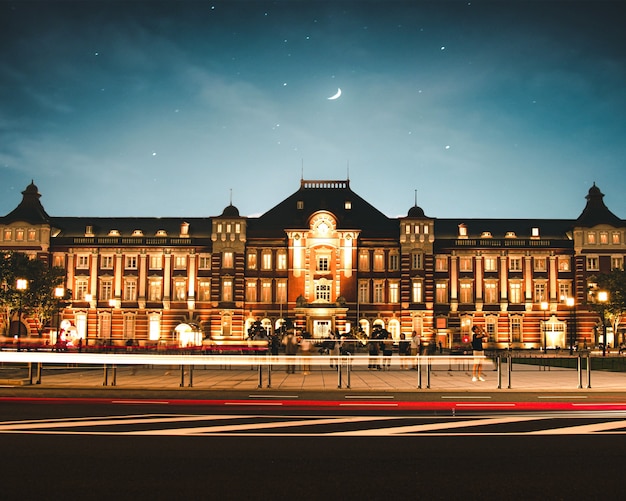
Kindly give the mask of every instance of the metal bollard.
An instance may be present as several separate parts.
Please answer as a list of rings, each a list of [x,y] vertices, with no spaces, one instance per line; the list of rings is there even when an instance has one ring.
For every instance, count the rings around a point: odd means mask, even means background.
[[[338,375],[338,386],[336,386],[340,389],[342,386],[342,366],[344,361],[344,357],[342,356],[339,357],[338,366],[338,371],[337,369]]]
[[[591,388],[591,358],[589,353],[588,353],[586,359],[587,357],[587,388]]]
[[[271,388],[271,383],[272,365],[272,360],[270,357],[270,362],[267,366],[268,372],[268,379],[267,388]]]
[[[427,359],[427,389],[430,389],[431,369],[431,359],[429,356]]]
[[[111,386],[116,386],[116,377],[117,369],[116,365],[113,365],[112,368],[112,379]]]
[[[346,388],[350,389],[351,385],[350,380],[350,374],[351,362],[350,357],[352,356],[348,353],[346,356]]]
[[[259,363],[258,368],[258,388],[262,388],[263,386],[262,366],[262,364]]]
[[[512,365],[512,358],[509,353],[508,357],[507,355],[508,373],[508,389],[511,389],[511,385]]]
[[[421,357],[418,356],[417,359],[416,363],[416,367],[418,374],[418,389],[422,389],[422,378],[421,361]]]
[[[108,369],[106,364],[103,365],[104,371],[104,375],[103,386],[108,386]]]
[[[496,359],[497,377],[498,385],[497,383],[497,388],[501,390],[502,380],[502,373],[501,360],[501,356],[497,355]]]
[[[189,368],[189,382],[188,387],[193,387],[193,365],[190,365]]]
[[[184,365],[181,365],[181,378],[179,386],[182,388],[183,387],[184,387],[185,376],[184,375]]]
[[[582,358],[580,354],[578,354],[577,361],[577,365],[578,385],[578,389],[582,389]]]

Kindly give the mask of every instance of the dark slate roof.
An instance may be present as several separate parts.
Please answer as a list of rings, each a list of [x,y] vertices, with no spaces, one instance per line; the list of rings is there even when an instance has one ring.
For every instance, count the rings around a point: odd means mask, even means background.
[[[210,238],[212,229],[212,222],[210,218],[160,218],[138,217],[52,217],[50,221],[51,225],[60,232],[55,237],[76,237],[85,236],[86,226],[92,226],[94,237],[101,237],[108,236],[110,230],[118,230],[123,237],[130,237],[135,230],[142,230],[145,237],[155,236],[158,230],[166,230],[168,237],[179,237],[182,223],[189,223],[189,236],[197,238]]]
[[[36,186],[32,180],[31,183],[22,193],[23,197],[21,203],[11,212],[0,219],[1,222],[6,223],[21,221],[33,224],[49,223],[50,217],[44,209],[39,199],[41,197]]]
[[[468,238],[479,238],[483,232],[490,232],[492,237],[496,239],[503,238],[510,232],[514,233],[517,238],[530,239],[532,228],[539,228],[539,239],[569,239],[568,233],[574,228],[574,221],[570,219],[485,219],[481,218],[473,219],[439,219],[435,218],[435,234],[438,239],[457,239],[459,234],[459,225],[464,224],[467,229]]]
[[[624,221],[619,218],[608,209],[603,200],[604,195],[594,183],[590,189],[586,197],[587,203],[583,211],[576,221],[576,226],[591,227],[601,224],[608,224],[618,228],[625,225]]]
[[[309,218],[319,211],[328,211],[336,217],[338,230],[361,229],[361,238],[396,238],[399,234],[399,224],[397,220],[389,218],[350,189],[348,181],[308,181],[302,180],[300,189],[271,209],[257,218],[249,218],[247,224],[248,238],[285,238],[285,229],[309,228]],[[302,203],[303,209],[298,209],[298,202]],[[346,208],[346,202],[350,202],[351,209]]]

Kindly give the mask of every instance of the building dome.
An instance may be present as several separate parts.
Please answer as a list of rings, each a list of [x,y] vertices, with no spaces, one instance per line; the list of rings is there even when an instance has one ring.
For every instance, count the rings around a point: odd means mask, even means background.
[[[411,207],[408,212],[408,217],[421,218],[426,217],[424,212],[422,208],[416,205],[412,207]]]
[[[222,214],[222,217],[240,217],[240,215],[239,210],[233,205],[231,204],[225,208]]]

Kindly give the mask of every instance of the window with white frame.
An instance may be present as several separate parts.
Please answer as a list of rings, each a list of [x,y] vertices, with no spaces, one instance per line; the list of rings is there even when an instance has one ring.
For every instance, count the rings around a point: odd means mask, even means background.
[[[514,316],[510,318],[510,326],[511,342],[518,343],[523,341],[522,336],[522,318],[518,316]]]
[[[136,314],[132,313],[126,313],[123,317],[123,334],[125,339],[135,339]]]
[[[330,255],[328,254],[317,254],[316,257],[316,271],[318,272],[322,272],[322,273],[330,271]]]
[[[490,315],[485,317],[485,330],[487,334],[489,342],[497,342],[497,328],[498,320],[497,316]]]
[[[587,244],[596,244],[596,233],[594,232],[587,232]]]
[[[569,281],[559,281],[559,297],[560,297],[562,301],[566,301],[568,297],[569,298],[572,297],[572,291],[571,282]]]
[[[383,303],[384,301],[384,286],[383,281],[382,281],[376,280],[378,281],[374,281],[373,298],[373,302],[376,303]]]
[[[137,301],[137,281],[133,279],[132,281],[128,279],[124,281],[124,292],[123,299],[126,301]]]
[[[547,261],[546,257],[534,257],[533,260],[534,271],[537,272],[543,272],[547,271]]]
[[[621,244],[622,239],[621,237],[621,233],[616,231],[614,232],[612,232],[612,243],[615,244]]]
[[[462,272],[471,272],[473,268],[473,258],[469,256],[463,256],[459,257],[459,270]]]
[[[485,256],[484,259],[484,271],[487,272],[497,272],[498,270],[498,258],[494,256]]]
[[[359,298],[359,303],[368,303],[370,302],[369,285],[369,281],[367,280],[360,280],[359,283],[359,292],[358,290]]]
[[[174,269],[181,270],[183,270],[187,268],[187,256],[185,255],[175,255],[174,258]]]
[[[522,271],[522,258],[520,257],[510,257],[509,260],[509,271]]]
[[[439,271],[439,272],[448,270],[448,257],[446,256],[437,256],[435,259],[435,271]]]
[[[257,300],[257,284],[256,280],[250,280],[246,282],[246,301],[249,302],[256,302]]]
[[[137,256],[135,255],[130,255],[125,257],[125,269],[132,270],[136,270],[137,268]]]
[[[539,303],[547,301],[546,282],[542,281],[538,281],[534,283],[534,302]]]
[[[557,265],[559,273],[560,272],[569,272],[571,268],[570,263],[570,258],[567,256],[558,256]]]
[[[423,267],[423,254],[420,252],[413,252],[411,255],[411,268],[415,270],[424,268]]]
[[[315,300],[317,301],[330,302],[331,298],[331,284],[327,280],[321,279],[323,280],[315,281]]]
[[[397,282],[390,282],[389,285],[389,302],[392,303],[399,303],[400,300],[399,295],[399,283]]]
[[[198,300],[203,302],[210,301],[211,297],[210,283],[210,279],[203,278],[198,280]]]
[[[623,266],[624,260],[623,256],[615,256],[611,257],[611,269],[614,270],[623,270]]]
[[[599,260],[597,256],[587,256],[586,262],[587,266],[586,266],[588,271],[599,271]]]
[[[287,285],[286,280],[282,279],[276,282],[276,302],[280,304],[285,304],[287,299]]]
[[[250,270],[256,270],[257,268],[257,254],[256,250],[252,250],[247,253],[247,268]]]
[[[161,316],[159,313],[150,313],[148,316],[149,329],[148,336],[150,341],[158,341],[160,338]]]
[[[211,269],[211,256],[206,254],[200,254],[198,257],[198,269],[202,270],[206,270]]]
[[[88,278],[77,277],[75,280],[75,284],[74,297],[76,300],[81,301],[85,299],[85,296],[88,292]]]
[[[102,278],[100,282],[100,290],[99,297],[101,301],[108,301],[113,298],[112,291],[112,278]]]
[[[163,259],[162,255],[158,254],[154,255],[154,254],[149,256],[149,265],[150,269],[154,270],[158,270],[162,269],[162,265]]]
[[[150,277],[148,283],[148,301],[161,301],[162,297],[162,278],[158,277]]]
[[[422,280],[413,280],[412,283],[412,302],[415,303],[422,303],[423,301],[423,284]]]
[[[601,245],[607,245],[609,242],[609,236],[608,232],[604,231],[601,231],[599,234],[599,241]]]
[[[518,304],[522,303],[522,286],[521,282],[515,281],[509,282],[509,302],[513,304]]]
[[[88,269],[89,267],[89,255],[87,254],[82,254],[77,256],[76,261],[76,268],[79,269]]]
[[[101,269],[108,270],[112,270],[114,266],[114,256],[112,255],[101,255],[100,258],[100,263]]]

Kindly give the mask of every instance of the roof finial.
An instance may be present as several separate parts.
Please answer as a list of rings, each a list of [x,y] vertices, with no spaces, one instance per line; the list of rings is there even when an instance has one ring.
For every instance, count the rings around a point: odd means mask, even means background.
[[[233,205],[232,202],[233,201],[232,197],[232,193],[233,191],[231,187],[230,192],[230,203],[231,207]]]
[[[347,161],[347,179],[349,182],[350,178],[350,171],[349,158]]]
[[[415,189],[414,192],[414,199],[415,197],[414,205],[417,206],[417,189]]]

